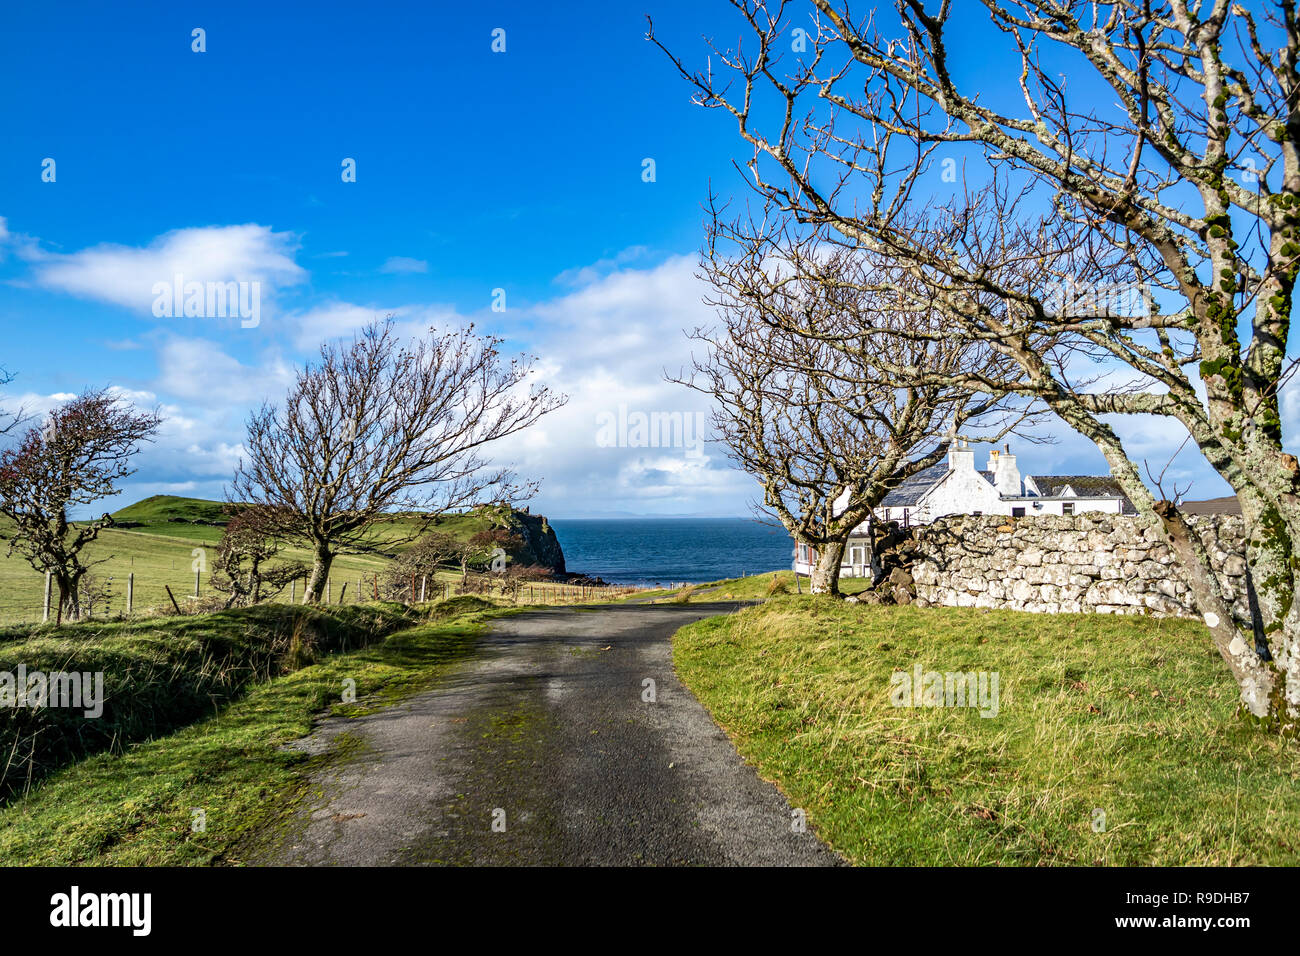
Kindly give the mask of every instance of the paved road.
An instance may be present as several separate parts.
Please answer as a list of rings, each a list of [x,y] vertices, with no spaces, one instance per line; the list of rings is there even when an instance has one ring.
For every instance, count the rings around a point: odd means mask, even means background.
[[[437,687],[368,717],[328,720],[299,745],[309,750],[326,747],[339,733],[355,733],[362,743],[355,756],[325,771],[316,781],[322,802],[301,821],[301,831],[267,863],[318,865],[447,864],[490,865],[833,865],[841,862],[810,833],[794,833],[791,809],[775,788],[759,779],[672,671],[670,637],[678,627],[700,618],[736,610],[735,603],[539,610],[504,619],[483,639],[478,656]],[[644,702],[646,678],[654,680],[655,702]]]

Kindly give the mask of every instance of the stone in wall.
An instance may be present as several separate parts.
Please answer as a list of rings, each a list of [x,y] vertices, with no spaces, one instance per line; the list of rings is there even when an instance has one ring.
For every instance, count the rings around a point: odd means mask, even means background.
[[[912,530],[911,569],[918,604],[1011,609],[1049,613],[1078,612],[1199,617],[1191,603],[1189,587],[1180,575],[1160,529],[1137,517],[1093,513],[1072,516],[1035,516],[1023,517],[952,515]],[[1188,521],[1202,539],[1235,617],[1249,627],[1243,521],[1238,515],[1189,516]]]

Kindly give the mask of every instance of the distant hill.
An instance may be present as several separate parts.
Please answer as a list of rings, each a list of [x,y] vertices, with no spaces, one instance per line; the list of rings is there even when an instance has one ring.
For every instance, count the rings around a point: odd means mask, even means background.
[[[155,495],[114,512],[112,516],[118,527],[129,527],[152,526],[170,523],[180,523],[224,526],[228,521],[223,502],[168,495]]]
[[[431,529],[464,540],[479,532],[494,529],[508,530],[518,535],[524,543],[511,558],[520,563],[545,565],[560,573],[565,571],[563,552],[545,517],[499,506],[484,506],[467,513],[441,516]],[[202,538],[215,541],[221,532],[202,528],[222,529],[228,522],[224,502],[169,495],[155,495],[121,509],[112,515],[118,528],[176,537]],[[414,520],[411,515],[395,514],[392,518],[375,526],[373,539],[384,552],[383,541],[401,538],[404,533],[401,526]],[[393,550],[402,551],[405,545],[397,544]]]
[[[1240,500],[1234,495],[1198,501],[1187,501],[1179,503],[1179,510],[1186,514],[1196,515],[1229,514],[1237,515],[1241,514]]]

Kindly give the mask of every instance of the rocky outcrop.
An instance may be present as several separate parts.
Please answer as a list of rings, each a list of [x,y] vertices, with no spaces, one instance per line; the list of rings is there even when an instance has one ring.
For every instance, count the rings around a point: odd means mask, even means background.
[[[914,581],[912,592],[918,605],[1000,608],[1040,612],[1082,612],[1197,617],[1189,592],[1160,531],[1131,516],[1085,514],[1071,517],[950,516],[912,530],[911,545],[893,548],[895,564],[906,569]],[[1247,599],[1243,520],[1237,515],[1189,516],[1188,521],[1202,539],[1236,618],[1248,625],[1250,617]],[[896,595],[897,581],[889,586]]]
[[[566,572],[564,555],[557,537],[544,516],[514,510],[511,514],[511,531],[519,535],[525,542],[525,546],[512,556],[517,563],[540,565],[550,568],[554,573],[562,575]]]

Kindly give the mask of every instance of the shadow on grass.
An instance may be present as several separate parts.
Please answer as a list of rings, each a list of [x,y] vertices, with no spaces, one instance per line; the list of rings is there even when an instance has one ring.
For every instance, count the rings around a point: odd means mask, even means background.
[[[215,716],[119,753],[101,753],[54,773],[28,796],[0,810],[0,865],[204,865],[244,863],[291,825],[300,806],[313,796],[308,782],[315,768],[346,755],[346,747],[313,757],[283,745],[306,734],[324,713],[356,717],[433,684],[460,662],[469,658],[488,620],[505,613],[482,603],[461,607],[471,612],[448,621],[423,623],[353,652],[331,655],[315,664],[254,687]],[[357,703],[340,703],[345,681],[355,682]]]

